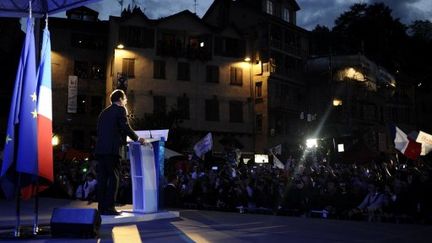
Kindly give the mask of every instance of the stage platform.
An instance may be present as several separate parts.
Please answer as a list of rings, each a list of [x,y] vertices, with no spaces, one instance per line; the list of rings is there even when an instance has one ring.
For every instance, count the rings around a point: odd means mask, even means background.
[[[399,224],[391,223],[374,223],[362,221],[349,221],[315,218],[309,218],[255,214],[196,210],[180,210],[178,217],[178,212],[173,212],[171,216],[177,216],[172,218],[161,218],[165,216],[139,215],[131,215],[129,219],[126,212],[123,217],[103,216],[103,224],[100,230],[100,237],[96,239],[53,238],[49,235],[36,237],[32,239],[26,239],[20,242],[32,242],[42,243],[61,242],[96,243],[115,242],[138,243],[142,242],[161,243],[183,242],[187,243],[194,242],[219,242],[228,243],[261,242],[265,243],[274,242],[328,243],[345,242],[367,243],[371,242],[388,243],[430,243],[432,238],[432,225]],[[85,202],[44,198],[46,199],[41,199],[41,224],[49,223],[53,207],[78,207],[97,208],[97,203],[89,205]],[[15,225],[15,206],[14,202],[0,200],[0,226],[3,231]],[[24,223],[32,225],[32,205],[30,201],[24,203],[22,216]],[[131,205],[127,205],[116,209],[127,212]],[[1,242],[18,242],[13,239],[0,239]]]
[[[114,216],[102,215],[102,225],[114,224],[133,223],[156,220],[163,219],[171,219],[179,217],[179,212],[175,211],[162,211],[155,213],[150,213],[146,214],[142,213],[132,213],[132,205],[125,205],[123,206],[116,207],[117,210],[122,212],[122,214],[118,216]],[[97,208],[97,202],[89,204],[87,201],[73,200],[47,198],[39,198],[39,225],[46,225],[50,223],[52,212],[54,208]],[[0,230],[3,229],[14,227],[16,222],[16,201],[9,201],[2,199],[4,200],[0,200]],[[34,204],[34,199],[21,202],[21,219],[22,225],[32,225],[34,216],[33,210]]]

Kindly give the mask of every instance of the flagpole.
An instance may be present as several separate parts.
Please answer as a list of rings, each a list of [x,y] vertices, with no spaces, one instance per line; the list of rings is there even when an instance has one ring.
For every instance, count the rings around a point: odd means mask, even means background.
[[[17,182],[16,193],[16,224],[14,233],[14,237],[19,238],[21,235],[21,231],[20,212],[20,196],[21,178],[21,174],[22,173],[18,172]],[[18,150],[15,150],[15,154],[16,152]]]
[[[38,222],[38,217],[39,199],[39,178],[36,178],[35,192],[36,192],[35,198],[34,201],[34,217],[33,230],[32,232],[34,236],[38,235],[39,231]]]

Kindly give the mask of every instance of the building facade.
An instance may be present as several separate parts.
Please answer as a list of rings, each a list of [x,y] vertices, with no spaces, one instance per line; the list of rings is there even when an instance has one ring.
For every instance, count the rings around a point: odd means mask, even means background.
[[[108,37],[108,23],[105,21],[99,21],[97,12],[85,7],[81,7],[66,12],[68,18],[49,18],[49,28],[51,35],[52,51],[51,55],[52,61],[53,127],[53,133],[60,136],[60,143],[78,149],[87,150],[91,150],[95,140],[96,130],[96,123],[98,115],[104,107],[105,87],[106,44]]]
[[[409,126],[413,120],[414,113],[407,110],[411,105],[411,99],[406,99],[407,103],[395,102],[401,89],[392,74],[362,55],[340,55],[311,58],[306,65],[306,73],[308,73],[308,102],[307,110],[308,118],[304,117],[309,124],[307,132],[309,136],[317,138],[322,142],[327,142],[328,147],[337,153],[337,144],[343,144],[344,150],[350,150],[361,147],[364,151],[376,155],[391,152],[394,145],[389,133],[389,125],[393,123],[401,127]],[[399,118],[394,116],[395,113],[408,112]]]
[[[146,119],[153,115],[166,114],[173,110],[179,111],[181,121],[181,126],[190,130],[192,145],[209,132],[213,135],[213,150],[219,152],[223,150],[223,146],[219,141],[228,137],[238,140],[247,152],[252,150],[252,130],[253,118],[251,111],[250,84],[250,65],[244,61],[244,53],[245,45],[242,35],[233,27],[215,28],[206,24],[194,14],[188,11],[184,11],[168,17],[156,20],[148,19],[138,8],[129,13],[125,13],[122,17],[110,17],[109,25],[108,57],[106,79],[106,94],[117,88],[123,88],[127,93],[129,98],[128,105],[130,116],[137,120]],[[162,124],[156,129],[170,129]],[[150,129],[137,125],[137,129]]]
[[[234,25],[244,36],[247,43],[246,55],[250,57],[252,69],[252,90],[254,121],[253,127],[255,152],[266,152],[268,148],[280,144],[284,147],[283,151],[288,154],[297,148],[300,143],[304,143],[304,137],[302,133],[303,124],[298,115],[305,110],[306,85],[303,75],[303,68],[308,56],[308,32],[296,25],[296,17],[300,8],[295,0],[278,1],[274,0],[255,0],[251,1],[241,0],[236,1],[220,0],[213,3],[203,18],[205,22],[211,25],[220,27]]]

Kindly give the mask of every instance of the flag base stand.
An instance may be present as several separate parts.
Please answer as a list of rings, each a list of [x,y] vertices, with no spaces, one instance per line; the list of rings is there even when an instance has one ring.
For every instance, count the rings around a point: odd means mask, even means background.
[[[18,232],[14,229],[10,229],[4,230],[0,229],[0,241],[5,240],[13,240],[32,239],[45,238],[49,238],[51,237],[50,233],[51,233],[49,225],[41,225],[35,231],[33,226],[21,226],[20,230]]]

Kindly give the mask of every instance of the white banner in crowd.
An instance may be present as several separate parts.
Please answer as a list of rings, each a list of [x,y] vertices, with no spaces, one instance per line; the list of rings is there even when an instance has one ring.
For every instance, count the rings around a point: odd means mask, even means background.
[[[422,144],[422,148],[421,155],[425,155],[429,153],[432,149],[432,135],[424,132],[422,131],[420,131],[417,137],[416,142],[417,142]]]
[[[209,131],[209,133],[194,145],[194,149],[195,153],[198,157],[200,157],[204,154],[211,150],[212,148],[213,143],[212,139],[212,135]]]
[[[272,167],[276,167],[280,169],[285,169],[285,167],[283,163],[277,158],[275,154],[273,154],[273,162],[274,166]]]
[[[403,153],[405,150],[409,142],[409,141],[406,134],[400,129],[396,126],[395,128],[396,132],[394,141],[395,145],[395,148]]]
[[[277,155],[281,155],[282,153],[282,145],[280,144],[276,146],[271,148],[270,150],[273,154]]]

